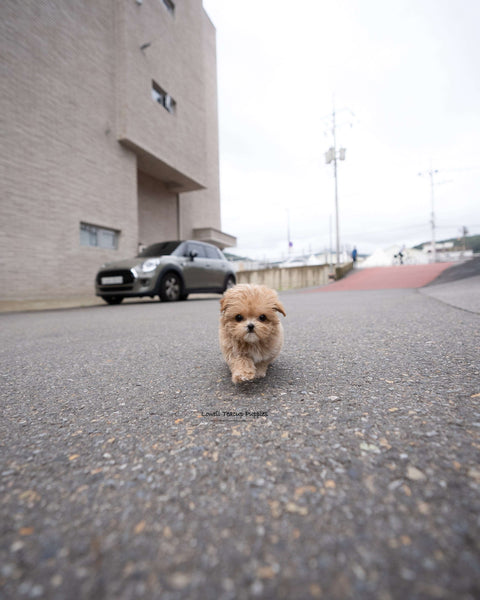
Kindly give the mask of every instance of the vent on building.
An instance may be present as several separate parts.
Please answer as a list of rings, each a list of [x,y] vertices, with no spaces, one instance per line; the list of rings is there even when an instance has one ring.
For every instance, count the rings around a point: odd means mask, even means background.
[[[152,81],[152,96],[153,100],[163,106],[166,110],[172,114],[175,113],[176,107],[176,103],[174,99],[162,88],[154,81]]]
[[[163,3],[166,7],[168,11],[172,14],[174,14],[175,9],[175,5],[173,1],[171,0],[163,0]]]

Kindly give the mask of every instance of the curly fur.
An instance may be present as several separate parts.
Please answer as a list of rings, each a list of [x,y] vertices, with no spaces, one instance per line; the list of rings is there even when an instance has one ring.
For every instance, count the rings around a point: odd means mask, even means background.
[[[269,364],[278,356],[283,344],[283,328],[278,315],[279,312],[286,316],[285,310],[275,291],[265,286],[248,284],[240,284],[226,291],[220,302],[221,313],[220,318],[219,339],[222,352],[232,374],[232,381],[236,383],[248,381],[265,376]]]

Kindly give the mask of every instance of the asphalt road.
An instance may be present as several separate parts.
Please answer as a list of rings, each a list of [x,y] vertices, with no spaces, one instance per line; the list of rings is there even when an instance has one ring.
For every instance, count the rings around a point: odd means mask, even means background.
[[[478,599],[480,595],[480,315],[453,307],[413,289],[327,293],[284,292],[286,346],[263,381],[233,386],[217,342],[218,299],[195,300],[174,304],[149,303],[44,312],[0,315],[2,366],[2,417],[0,421],[0,594],[1,598],[214,600],[243,599]]]
[[[477,256],[462,263],[456,264],[445,270],[429,284],[431,286],[441,285],[471,278],[476,277],[480,275],[480,256]]]

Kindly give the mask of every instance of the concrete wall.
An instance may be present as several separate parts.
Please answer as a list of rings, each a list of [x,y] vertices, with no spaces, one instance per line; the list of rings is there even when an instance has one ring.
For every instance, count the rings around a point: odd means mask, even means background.
[[[243,271],[237,272],[237,283],[251,283],[265,285],[279,291],[284,290],[319,286],[327,284],[329,280],[329,265],[321,265],[319,266],[308,266],[285,268],[278,268]]]
[[[342,278],[349,272],[353,269],[353,262],[348,262],[341,265],[335,267],[335,280],[337,280]]]
[[[164,240],[177,238],[177,195],[172,193],[167,190],[163,182],[158,180],[139,171],[138,176],[138,202],[139,242],[143,245],[147,245]]]
[[[330,277],[330,269],[329,265],[306,266],[285,268],[278,268],[255,270],[239,271],[236,273],[237,279],[237,283],[247,283],[265,285],[279,291],[293,289],[298,289],[325,285],[333,279],[339,279],[346,275],[354,266],[351,262],[334,268],[334,277]]]
[[[205,142],[202,149],[205,157],[206,168],[204,181],[206,189],[185,194],[181,194],[180,199],[181,219],[181,237],[185,239],[194,237],[193,229],[212,227],[220,231],[221,222],[219,176],[219,150],[218,127],[217,86],[216,39],[215,29],[209,19],[205,18],[202,22],[203,65],[202,76],[202,84],[208,108],[204,116],[205,122]]]
[[[206,69],[207,61],[203,54],[206,44],[205,36],[211,36],[215,47],[215,29],[204,26],[210,23],[200,0],[184,0],[175,3],[175,11],[172,15],[161,0],[150,1],[139,4],[134,1],[114,0],[116,31],[116,94],[117,138],[140,155],[140,170],[149,169],[153,175],[169,184],[172,191],[179,192],[182,188],[199,189],[207,186],[208,152],[207,115],[216,110],[216,99],[206,95]],[[176,107],[173,115],[151,99],[152,80],[175,100]]]

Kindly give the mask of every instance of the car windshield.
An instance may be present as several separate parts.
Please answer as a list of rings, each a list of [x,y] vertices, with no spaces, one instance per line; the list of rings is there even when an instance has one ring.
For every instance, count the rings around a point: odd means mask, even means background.
[[[139,253],[138,257],[155,257],[165,255],[169,255],[173,253],[178,247],[182,243],[179,241],[168,241],[150,245],[145,248]]]

